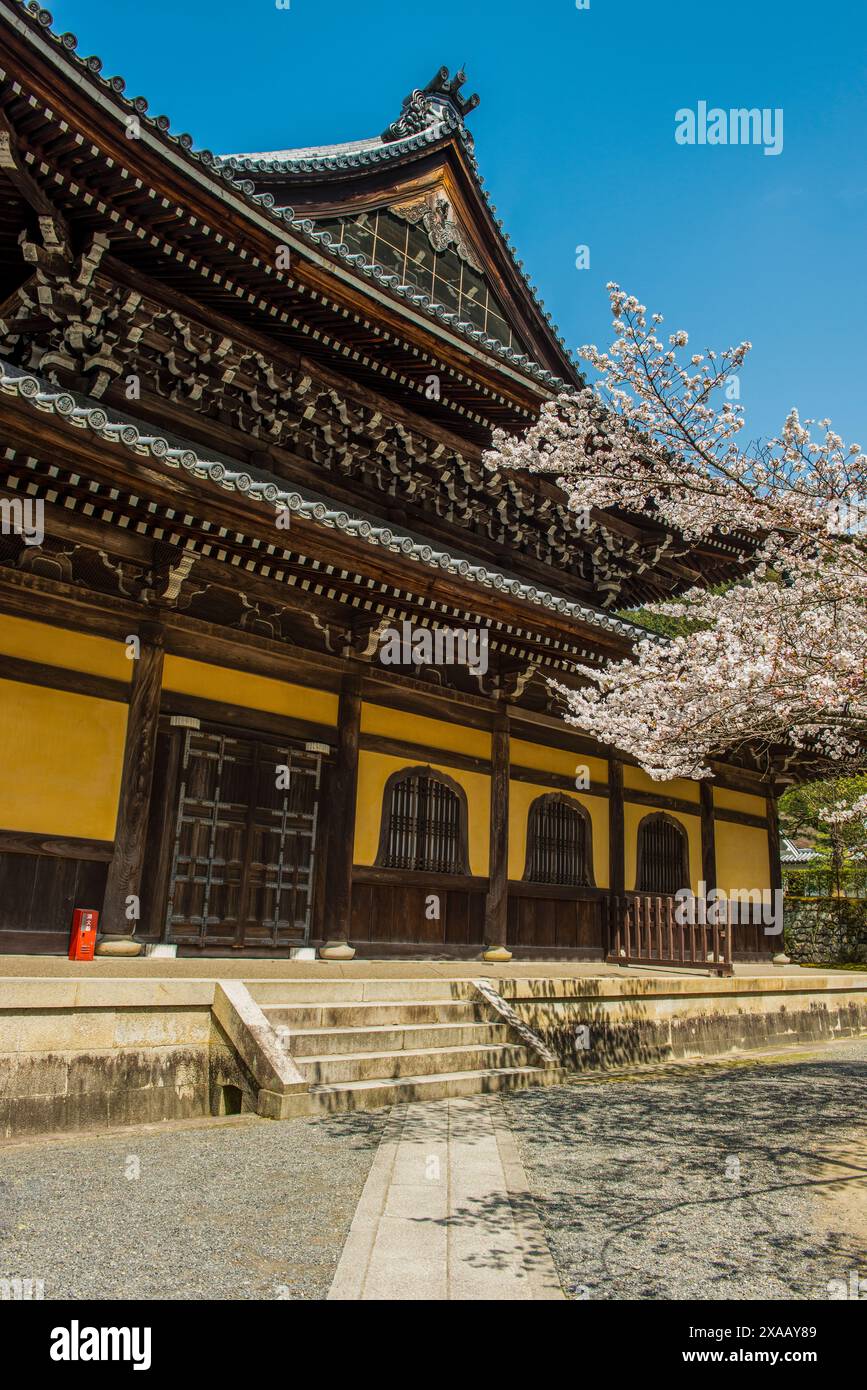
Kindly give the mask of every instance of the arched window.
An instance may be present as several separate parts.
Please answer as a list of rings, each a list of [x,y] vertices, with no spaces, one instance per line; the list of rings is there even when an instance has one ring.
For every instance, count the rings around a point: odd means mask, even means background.
[[[389,778],[384,791],[382,821],[377,866],[421,872],[468,874],[466,794],[457,782],[427,766],[402,769]]]
[[[557,793],[541,796],[532,803],[529,814],[526,863],[524,881],[528,882],[575,886],[593,886],[591,825],[588,813],[580,803]]]
[[[636,892],[671,894],[690,886],[688,843],[686,832],[681,823],[664,812],[647,815],[641,822],[638,829],[636,877]]]

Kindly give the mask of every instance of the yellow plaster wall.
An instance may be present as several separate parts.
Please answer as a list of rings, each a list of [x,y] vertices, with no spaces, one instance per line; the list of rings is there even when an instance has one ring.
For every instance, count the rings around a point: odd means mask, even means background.
[[[643,791],[698,803],[700,799],[700,795],[698,783],[684,779],[662,782],[655,781],[641,768],[627,764],[624,768],[624,788]]]
[[[607,783],[608,767],[607,760],[582,754],[571,751],[515,739],[511,739],[510,756],[512,764],[538,771],[552,772],[575,778],[579,767],[585,766],[589,768],[591,779],[596,782]]]
[[[641,821],[649,814],[654,814],[653,808],[626,802],[624,808],[625,866],[625,886],[627,891],[634,891],[636,884],[637,850],[638,827]],[[697,892],[701,874],[701,817],[671,812],[666,812],[685,827],[688,837],[690,875],[692,891]]]
[[[737,890],[770,888],[769,850],[767,832],[761,829],[722,821],[715,821],[715,838],[717,873],[717,886],[728,893]]]
[[[419,744],[487,759],[491,757],[491,736],[485,731],[364,702],[361,717],[361,733]]]
[[[179,693],[246,708],[260,710],[279,715],[304,719],[311,722],[334,726],[337,722],[338,697],[333,694],[262,676],[167,654],[164,664],[163,688]]]
[[[132,663],[127,657],[124,642],[55,627],[51,625],[0,614],[0,653],[17,658],[124,681],[131,680]]]
[[[388,777],[393,773],[411,765],[404,759],[362,750],[359,756],[359,767],[354,855],[354,862],[361,866],[372,866],[375,862],[379,841],[384,790]],[[431,762],[426,764],[446,775],[463,787],[467,796],[469,864],[471,875],[487,876],[489,863],[490,777]]]
[[[0,679],[0,828],[69,837],[112,840],[115,832],[127,715],[127,705]]]
[[[551,794],[552,788],[512,780],[510,784],[509,843],[509,879],[523,880],[525,868],[529,810],[532,803],[539,796]],[[609,887],[608,798],[565,792],[566,796],[578,802],[589,812],[591,820],[594,881],[597,887]]]
[[[715,807],[739,811],[764,817],[767,813],[767,803],[764,797],[751,795],[714,786],[713,791]]]

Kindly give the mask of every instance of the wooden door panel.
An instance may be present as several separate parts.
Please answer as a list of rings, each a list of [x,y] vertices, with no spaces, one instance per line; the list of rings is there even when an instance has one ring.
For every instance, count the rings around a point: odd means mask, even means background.
[[[321,759],[294,747],[196,731],[187,735],[179,794],[176,838],[167,921],[168,939],[181,943],[243,947],[299,944],[308,938],[311,919]],[[288,787],[278,773],[289,768]]]

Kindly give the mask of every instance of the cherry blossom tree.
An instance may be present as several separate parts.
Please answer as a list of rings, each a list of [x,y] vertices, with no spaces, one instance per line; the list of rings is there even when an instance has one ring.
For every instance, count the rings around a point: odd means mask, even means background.
[[[841,771],[867,763],[867,689],[864,681],[867,626],[867,457],[857,443],[847,447],[828,421],[802,420],[793,408],[776,438],[742,446],[744,419],[738,381],[751,346],[748,341],[722,352],[691,352],[685,331],[661,338],[663,320],[615,285],[609,286],[616,340],[606,353],[588,345],[580,353],[596,374],[596,382],[544,404],[539,418],[521,438],[497,431],[486,464],[554,475],[575,514],[596,508],[647,514],[688,543],[734,538],[744,559],[742,576],[720,590],[699,584],[668,602],[649,605],[647,612],[677,619],[673,638],[650,635],[638,641],[631,657],[597,670],[578,665],[579,688],[557,684],[567,721],[631,755],[656,779],[709,776],[709,760],[745,750],[769,770],[804,752]]]

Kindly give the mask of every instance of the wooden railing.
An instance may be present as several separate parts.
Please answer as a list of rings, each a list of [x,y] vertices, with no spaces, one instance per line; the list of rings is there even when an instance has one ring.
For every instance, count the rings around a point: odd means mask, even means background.
[[[675,914],[677,905],[674,897],[640,894],[612,895],[608,899],[608,927],[607,956],[609,961],[623,965],[640,964],[661,966],[692,967],[716,972],[722,975],[732,975],[732,929],[727,925],[677,922]]]

